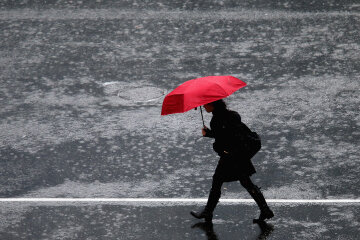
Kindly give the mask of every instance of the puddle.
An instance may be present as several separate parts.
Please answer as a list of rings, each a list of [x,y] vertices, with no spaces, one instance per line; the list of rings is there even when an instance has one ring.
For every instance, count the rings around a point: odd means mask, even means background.
[[[112,81],[110,82],[101,83],[104,89],[104,93],[109,97],[111,97],[107,99],[111,102],[115,102],[120,103],[124,105],[128,105],[152,103],[160,103],[167,93],[167,91],[163,89],[150,85],[146,82],[131,82],[133,83],[126,82],[122,82]]]

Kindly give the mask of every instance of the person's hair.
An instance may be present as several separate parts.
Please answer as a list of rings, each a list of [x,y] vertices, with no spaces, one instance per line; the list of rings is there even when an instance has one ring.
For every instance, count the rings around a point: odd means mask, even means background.
[[[227,106],[224,100],[222,99],[218,100],[213,102],[212,103],[214,107],[214,109],[219,110],[227,110]]]

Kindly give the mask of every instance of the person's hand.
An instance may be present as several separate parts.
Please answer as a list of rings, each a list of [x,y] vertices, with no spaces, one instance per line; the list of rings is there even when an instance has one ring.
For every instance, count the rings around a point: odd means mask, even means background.
[[[208,129],[205,125],[203,129],[202,127],[202,135],[205,136],[206,134],[206,130]]]

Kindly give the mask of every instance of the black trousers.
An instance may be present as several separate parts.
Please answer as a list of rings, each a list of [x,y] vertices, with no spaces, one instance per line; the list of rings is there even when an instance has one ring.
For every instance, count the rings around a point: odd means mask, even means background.
[[[215,172],[213,176],[212,185],[209,196],[207,206],[206,204],[206,209],[211,212],[214,210],[220,198],[221,194],[221,188],[224,182],[239,181],[242,186],[246,189],[258,205],[261,208],[267,204],[259,188],[254,184],[250,178],[250,175],[245,172],[241,169],[242,165],[235,161],[232,161],[228,159],[221,158],[216,168]]]

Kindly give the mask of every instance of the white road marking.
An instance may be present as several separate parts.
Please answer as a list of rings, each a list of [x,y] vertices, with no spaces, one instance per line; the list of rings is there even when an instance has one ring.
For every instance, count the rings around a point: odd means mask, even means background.
[[[0,198],[0,203],[11,202],[86,202],[104,202],[127,203],[132,203],[136,202],[143,203],[206,203],[207,199],[205,198]],[[319,204],[328,203],[332,204],[341,203],[360,203],[360,199],[267,199],[267,203],[286,203]],[[250,199],[220,199],[220,202],[225,203],[254,203],[254,200]]]
[[[183,20],[204,19],[229,19],[233,20],[238,19],[266,19],[300,18],[301,19],[309,17],[323,17],[327,18],[334,17],[360,16],[358,12],[343,11],[319,12],[314,13],[310,12],[277,11],[265,10],[260,11],[258,10],[245,9],[236,11],[214,11],[210,10],[198,11],[167,11],[161,10],[157,11],[153,10],[126,10],[126,11],[119,9],[97,9],[93,10],[89,9],[46,9],[38,10],[27,8],[23,9],[0,10],[0,20],[24,20],[28,19],[35,20],[53,20],[86,19],[99,20],[104,19],[108,20],[121,19],[179,19]]]

